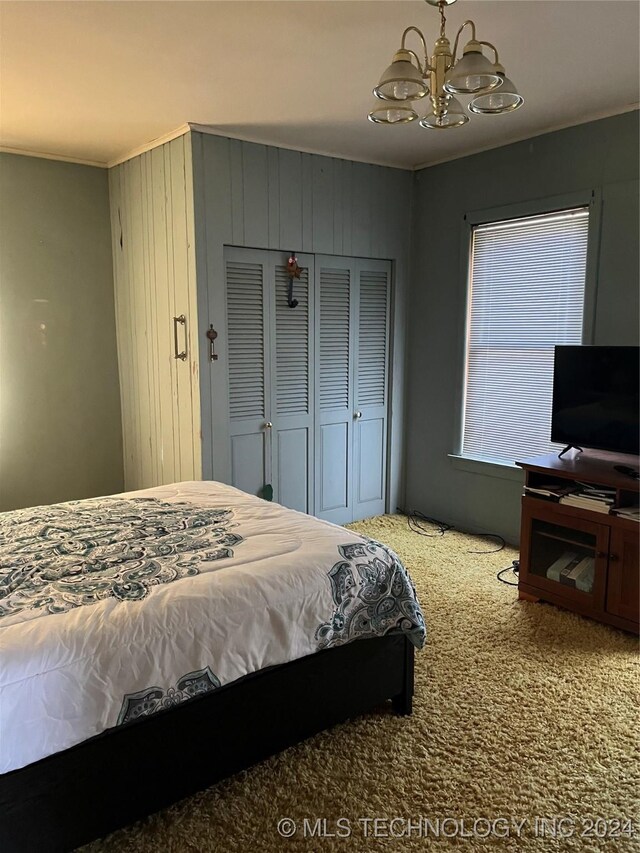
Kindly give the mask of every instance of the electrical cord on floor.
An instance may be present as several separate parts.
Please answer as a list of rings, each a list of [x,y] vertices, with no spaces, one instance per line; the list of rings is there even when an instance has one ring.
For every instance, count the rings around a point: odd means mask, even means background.
[[[397,506],[396,511],[406,516],[409,529],[420,535],[432,538],[443,536],[446,531],[451,530],[453,526],[434,518],[428,516],[417,510],[412,510],[406,511]],[[424,526],[429,525],[435,529],[435,532],[431,532]]]
[[[466,553],[473,554],[489,554],[496,553],[504,549],[506,545],[506,541],[503,537],[498,534],[475,533],[471,535],[473,535],[481,537],[494,539],[498,540],[498,546],[490,550],[483,551],[479,551],[471,550]]]
[[[420,535],[432,538],[443,536],[447,532],[455,529],[454,525],[442,521],[431,517],[427,516],[418,510],[410,510],[406,511],[399,507],[396,507],[396,511],[406,516],[409,529]],[[496,553],[504,549],[506,545],[505,539],[498,534],[488,533],[475,533],[471,531],[464,531],[470,535],[497,540],[498,547],[488,550],[470,550],[466,553],[480,555]],[[433,532],[424,526],[429,525],[436,530]]]
[[[513,586],[518,586],[518,581],[505,580],[503,576],[510,571],[517,579],[519,574],[519,560],[517,559],[512,562],[511,566],[501,570],[497,574],[497,579],[502,583]]]

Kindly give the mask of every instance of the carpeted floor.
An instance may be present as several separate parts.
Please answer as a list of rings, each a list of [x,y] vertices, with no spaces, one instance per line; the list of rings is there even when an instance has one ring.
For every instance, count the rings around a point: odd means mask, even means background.
[[[261,851],[348,851],[449,849],[554,850],[640,850],[640,836],[628,840],[624,824],[620,837],[599,841],[596,834],[616,835],[616,819],[639,821],[639,773],[637,641],[632,637],[547,605],[519,603],[515,589],[498,583],[494,575],[517,555],[511,550],[481,555],[469,552],[491,549],[491,543],[452,531],[434,540],[411,533],[403,517],[387,515],[351,526],[393,547],[408,566],[425,613],[429,634],[427,647],[416,655],[416,693],[412,718],[398,718],[387,707],[324,733],[132,827],[82,849],[87,853],[214,851],[226,853]],[[327,818],[325,836],[302,837],[305,819]],[[289,839],[278,835],[277,822],[285,816],[297,822],[297,833]],[[559,838],[552,839],[552,824],[535,823],[536,817],[569,819],[556,825]],[[352,834],[346,838],[326,836],[335,831]],[[359,819],[380,818],[378,825]],[[610,822],[592,825],[594,817]]]

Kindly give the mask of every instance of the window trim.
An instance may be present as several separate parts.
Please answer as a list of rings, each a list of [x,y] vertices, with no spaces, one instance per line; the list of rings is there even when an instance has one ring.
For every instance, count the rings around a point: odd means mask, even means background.
[[[460,314],[457,333],[458,373],[459,380],[455,392],[454,436],[452,453],[448,454],[452,464],[465,470],[495,476],[504,477],[509,470],[519,470],[502,462],[486,460],[463,454],[463,436],[466,381],[466,368],[468,352],[468,333],[471,307],[469,280],[473,226],[545,214],[580,207],[589,207],[582,343],[592,345],[595,341],[598,272],[600,248],[602,193],[598,187],[582,191],[482,209],[468,211],[464,215],[461,229],[459,295],[459,304],[464,307]]]

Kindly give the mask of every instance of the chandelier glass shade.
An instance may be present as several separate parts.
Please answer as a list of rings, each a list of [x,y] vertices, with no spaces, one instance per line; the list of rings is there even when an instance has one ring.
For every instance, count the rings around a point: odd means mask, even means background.
[[[410,122],[420,118],[411,101],[398,102],[377,100],[369,113],[369,118],[373,123],[388,124],[401,124]]]
[[[374,93],[379,99],[402,101],[420,98],[428,94],[428,89],[420,71],[411,61],[412,55],[408,50],[401,50],[397,51],[392,62],[383,73],[378,84],[374,89]]]
[[[479,93],[470,101],[468,109],[475,114],[493,115],[511,112],[519,108],[525,102],[512,81],[504,75],[504,70],[500,71],[501,66],[498,66],[498,73],[502,81],[500,86],[494,89]]]
[[[432,111],[423,117],[420,121],[420,126],[425,128],[434,129],[445,129],[465,125],[469,120],[469,116],[466,114],[462,105],[456,98],[449,96],[445,109],[438,113]]]
[[[456,0],[425,0],[431,5],[438,6],[440,14],[440,34],[430,56],[424,35],[416,26],[409,26],[403,33],[400,47],[373,90],[377,100],[367,117],[373,122],[379,124],[405,124],[418,120],[421,127],[432,129],[445,129],[463,126],[470,119],[463,106],[453,95],[474,95],[468,106],[470,112],[483,115],[497,115],[514,111],[524,104],[524,100],[500,63],[497,49],[490,42],[477,40],[475,22],[466,20],[457,32],[452,49],[446,34],[445,8]],[[420,41],[424,58],[406,47],[407,36],[414,32]],[[458,45],[465,28],[470,28],[470,36],[458,58]],[[492,60],[485,55],[483,47],[493,52]]]

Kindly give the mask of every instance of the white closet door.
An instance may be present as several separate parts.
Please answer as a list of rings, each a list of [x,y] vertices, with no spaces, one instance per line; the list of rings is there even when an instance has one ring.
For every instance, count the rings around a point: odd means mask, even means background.
[[[228,354],[229,412],[231,452],[231,481],[233,485],[249,493],[261,496],[265,484],[271,483],[271,431],[268,425],[271,421],[270,400],[270,360],[269,309],[266,284],[270,277],[268,253],[260,253],[245,249],[227,248],[225,254]]]
[[[354,408],[353,369],[354,353],[353,294],[355,283],[355,261],[344,258],[316,255],[317,294],[316,299],[316,389],[315,516],[337,523],[345,523],[353,519],[352,462]]]
[[[299,303],[291,308],[288,299],[289,278],[286,267],[288,255],[272,251],[273,264],[270,290],[271,316],[275,318],[271,338],[276,343],[271,348],[271,386],[273,418],[272,470],[274,493],[274,500],[290,508],[309,513],[313,511],[313,413],[314,391],[313,358],[314,347],[313,310],[313,255],[298,255],[298,265],[303,268],[300,279],[294,279],[293,298]]]
[[[355,358],[355,412],[353,446],[353,473],[354,483],[353,516],[354,520],[385,513],[386,503],[387,433],[389,342],[390,264],[385,261],[359,260],[356,267],[356,291],[354,300],[356,335]]]

